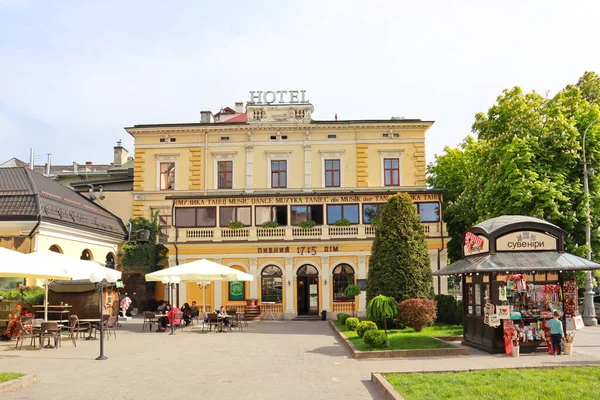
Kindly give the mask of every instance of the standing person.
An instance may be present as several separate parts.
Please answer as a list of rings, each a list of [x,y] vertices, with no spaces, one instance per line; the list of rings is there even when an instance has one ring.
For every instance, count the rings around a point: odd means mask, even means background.
[[[552,347],[554,355],[562,355],[563,349],[562,340],[564,337],[563,323],[559,320],[560,314],[558,311],[554,311],[552,320],[548,321],[547,325],[550,327],[551,339],[552,343]]]
[[[126,319],[126,313],[132,302],[127,293],[125,293],[125,297],[121,300],[120,305],[120,307],[122,311],[122,317]]]

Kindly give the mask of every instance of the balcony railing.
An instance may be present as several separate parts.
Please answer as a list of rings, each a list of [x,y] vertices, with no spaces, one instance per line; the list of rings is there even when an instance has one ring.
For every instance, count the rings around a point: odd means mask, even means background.
[[[217,228],[179,228],[178,242],[190,242],[205,241],[210,242],[233,241],[255,241],[278,240],[290,241],[300,239],[314,239],[319,240],[342,239],[372,239],[375,235],[376,226],[368,225],[352,225],[348,226],[320,226],[307,229],[295,226],[289,226],[273,228],[253,227],[248,227],[236,229],[216,227]],[[421,223],[426,237],[438,237],[441,235],[439,223]],[[172,243],[175,239],[175,228],[169,231],[170,235],[169,240]],[[447,236],[446,228],[444,223],[443,230],[443,235]]]

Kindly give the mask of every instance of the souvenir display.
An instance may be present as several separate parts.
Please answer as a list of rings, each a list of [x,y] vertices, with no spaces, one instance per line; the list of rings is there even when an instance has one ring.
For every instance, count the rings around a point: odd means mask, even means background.
[[[577,283],[575,279],[569,279],[563,281],[564,305],[564,316],[568,318],[578,315],[578,308],[577,287]]]

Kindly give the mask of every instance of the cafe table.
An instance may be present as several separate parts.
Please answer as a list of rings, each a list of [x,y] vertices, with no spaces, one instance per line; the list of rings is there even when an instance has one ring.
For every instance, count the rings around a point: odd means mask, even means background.
[[[96,338],[97,337],[92,337],[92,327],[96,328],[97,330],[97,324],[101,323],[100,322],[100,319],[94,318],[89,318],[87,319],[79,319],[78,321],[81,323],[89,323],[90,325],[89,334],[87,338],[84,340],[95,340]]]

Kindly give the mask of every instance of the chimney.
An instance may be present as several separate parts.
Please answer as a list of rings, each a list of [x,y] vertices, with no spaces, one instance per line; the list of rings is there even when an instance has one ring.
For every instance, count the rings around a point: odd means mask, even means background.
[[[47,153],[47,160],[45,172],[45,176],[50,176],[51,166],[51,153]]]
[[[119,140],[117,142],[117,146],[114,147],[114,165],[115,167],[119,167],[126,163],[128,159],[128,151],[123,147],[122,146],[122,142],[123,141]]]
[[[88,166],[92,166],[93,162],[92,164],[92,161],[86,161],[85,165]]]
[[[74,175],[78,175],[78,166],[77,162],[73,162],[73,171]]]
[[[235,102],[235,113],[238,114],[243,114],[244,112],[243,106],[243,102]]]
[[[34,170],[34,149],[32,148],[30,148],[30,160],[29,169]]]
[[[201,111],[200,114],[201,114],[201,118],[200,122],[203,123],[213,123],[215,122],[214,117],[211,111]]]

